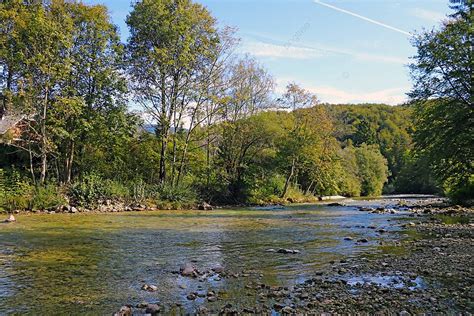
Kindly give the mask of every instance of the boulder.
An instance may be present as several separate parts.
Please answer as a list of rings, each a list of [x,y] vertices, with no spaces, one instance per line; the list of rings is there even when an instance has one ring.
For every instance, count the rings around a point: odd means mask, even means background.
[[[282,248],[277,251],[278,253],[289,254],[296,254],[301,252],[299,250],[291,249],[284,249]]]
[[[143,290],[150,292],[154,292],[158,290],[158,287],[154,285],[151,285],[145,284],[140,288]]]
[[[337,207],[338,206],[346,206],[342,203],[334,202],[335,203],[330,203],[326,205],[329,206],[333,206],[331,207],[335,206]]]
[[[225,268],[219,265],[216,266],[211,269],[214,272],[219,274],[224,273],[225,270],[223,269]]]
[[[8,223],[16,222],[16,219],[13,214],[10,214],[8,218],[3,222]]]
[[[161,306],[157,304],[147,304],[145,312],[147,314],[151,314],[153,316],[158,315],[161,311]]]
[[[199,204],[198,209],[201,210],[213,210],[213,207],[209,204],[205,202],[201,202],[203,203]]]
[[[120,308],[121,309],[112,315],[114,316],[131,316],[132,314],[132,308],[129,306],[123,306]]]
[[[180,274],[183,276],[187,276],[196,277],[198,274],[198,272],[195,266],[194,267],[191,263],[187,263],[180,267]]]

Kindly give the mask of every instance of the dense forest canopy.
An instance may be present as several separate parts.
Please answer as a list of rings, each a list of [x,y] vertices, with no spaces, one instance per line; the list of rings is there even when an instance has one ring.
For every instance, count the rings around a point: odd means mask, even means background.
[[[274,80],[267,70],[253,58],[234,53],[238,42],[233,28],[221,28],[205,7],[190,0],[145,0],[136,2],[126,21],[131,34],[126,43],[121,43],[106,7],[69,0],[35,1],[8,0],[0,2],[0,115],[5,118],[17,118],[12,125],[0,129],[0,209],[54,208],[69,201],[78,205],[91,206],[108,199],[181,207],[192,205],[198,201],[217,203],[261,203],[311,200],[322,195],[360,196],[387,193],[447,193],[462,201],[473,197],[473,111],[471,91],[472,57],[469,29],[470,12],[466,1],[454,1],[455,14],[439,29],[419,34],[412,40],[419,53],[410,67],[414,82],[410,103],[397,106],[378,104],[321,104],[317,96],[295,83],[289,83],[282,95],[276,97]],[[140,113],[131,111],[127,105],[133,104],[142,108]],[[151,118],[153,133],[144,128]]]

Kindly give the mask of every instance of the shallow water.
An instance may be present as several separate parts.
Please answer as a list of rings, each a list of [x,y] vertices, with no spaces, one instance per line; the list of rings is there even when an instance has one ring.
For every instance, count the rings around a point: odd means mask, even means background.
[[[363,253],[373,254],[382,253],[388,250],[378,245],[379,241],[396,237],[398,225],[391,226],[399,214],[372,214],[358,211],[353,205],[375,206],[397,202],[388,200],[359,201],[345,201],[349,206],[330,207],[320,204],[291,206],[280,209],[276,208],[203,211],[166,211],[96,214],[19,215],[15,224],[0,225],[0,314],[18,313],[39,314],[110,314],[126,303],[134,304],[142,302],[182,303],[182,311],[192,312],[204,299],[189,302],[185,296],[192,291],[221,290],[221,297],[237,306],[256,301],[256,297],[246,295],[245,285],[249,279],[271,285],[289,286],[302,282],[333,261]],[[181,277],[174,273],[184,262],[191,262],[202,271],[220,265],[227,271],[238,273],[247,272],[248,276],[235,278],[210,277],[202,280]],[[299,254],[283,254],[266,252],[270,248],[285,248],[301,250]],[[158,285],[159,291],[151,293],[141,290],[143,284]],[[381,234],[366,226],[373,226],[389,231]],[[367,238],[369,243],[356,243],[357,238]],[[354,237],[352,241],[343,240],[347,236]]]

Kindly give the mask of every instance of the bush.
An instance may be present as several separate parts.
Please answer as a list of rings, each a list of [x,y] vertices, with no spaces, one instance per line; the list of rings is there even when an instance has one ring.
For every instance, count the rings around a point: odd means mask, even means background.
[[[7,172],[0,168],[0,210],[12,211],[13,210],[23,210],[29,208],[30,201],[32,194],[33,188],[29,182],[29,181],[22,177],[18,171],[14,170]]]
[[[30,209],[39,210],[44,210],[58,207],[58,206],[66,204],[66,200],[63,195],[59,187],[52,185],[46,185],[44,186],[39,186],[34,189],[32,197],[30,201]]]
[[[251,188],[248,193],[248,201],[252,204],[264,204],[268,202],[273,202],[278,200],[281,195],[283,188],[285,184],[285,177],[281,175],[276,174],[267,178],[254,180]]]
[[[197,199],[196,193],[192,189],[190,186],[180,185],[176,186],[172,186],[168,184],[163,184],[158,189],[158,196],[160,200],[172,202],[187,203],[194,203]]]
[[[80,205],[93,205],[97,204],[99,200],[106,199],[128,199],[130,196],[130,190],[124,185],[112,180],[106,180],[95,174],[88,174],[82,178],[79,182],[74,183],[69,190],[69,195],[74,202]]]
[[[474,175],[471,176],[467,183],[462,186],[458,184],[451,187],[445,185],[445,189],[449,198],[450,198],[452,202],[467,205],[474,205]]]
[[[376,145],[370,145],[362,144],[361,146],[355,149],[355,153],[359,171],[359,175],[361,182],[361,191],[362,195],[371,196],[376,196],[381,195],[384,184],[387,182],[388,174],[387,160],[382,155]]]

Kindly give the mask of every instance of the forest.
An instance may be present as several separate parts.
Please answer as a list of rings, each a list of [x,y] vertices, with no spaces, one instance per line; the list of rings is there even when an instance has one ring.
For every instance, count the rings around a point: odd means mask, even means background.
[[[471,203],[474,194],[473,157],[472,49],[470,45],[470,10],[467,2],[456,5],[454,13],[441,29],[419,32],[411,41],[418,51],[409,67],[413,82],[408,103],[395,106],[380,104],[327,104],[296,82],[288,82],[284,93],[277,93],[275,80],[267,69],[251,56],[237,54],[239,42],[234,28],[222,27],[204,6],[190,0],[145,0],[136,2],[126,20],[130,35],[126,42],[122,42],[105,6],[65,0],[39,1],[6,0],[0,2],[0,178],[0,211],[55,209],[65,204],[93,208],[109,200],[168,209],[190,208],[204,202],[215,205],[285,203],[314,201],[323,196],[340,195],[350,197],[400,193],[423,193],[445,195],[459,203]]]

